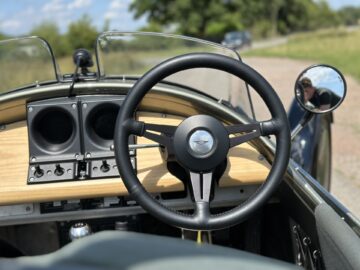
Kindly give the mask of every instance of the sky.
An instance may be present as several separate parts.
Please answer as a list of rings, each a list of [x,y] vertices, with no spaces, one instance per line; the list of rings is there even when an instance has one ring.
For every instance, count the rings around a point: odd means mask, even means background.
[[[321,66],[317,66],[317,67],[310,68],[309,70],[304,73],[302,77],[306,77],[311,79],[313,85],[318,88],[324,88],[329,89],[335,92],[338,96],[342,97],[344,95],[344,91],[345,87],[342,77],[333,69],[328,67]]]
[[[66,32],[68,24],[80,18],[83,14],[87,14],[91,16],[94,24],[100,31],[104,25],[105,19],[110,20],[110,30],[133,31],[146,24],[146,19],[142,18],[138,20],[133,20],[133,14],[127,10],[132,0],[43,0],[0,0],[0,32],[3,33],[17,36],[29,33],[33,27],[40,24],[44,21],[53,21],[58,25],[62,33]]]
[[[93,20],[93,24],[97,27],[100,32],[107,18],[110,22],[110,30],[133,31],[146,24],[146,18],[142,18],[138,20],[133,20],[133,14],[127,10],[132,0],[15,0],[0,0],[0,32],[11,35],[18,36],[25,35],[29,33],[33,27],[40,24],[44,21],[53,21],[58,25],[62,34],[66,31],[68,24],[78,19],[84,14],[89,14]],[[333,9],[338,9],[344,6],[352,5],[353,6],[360,6],[360,0],[327,0]]]

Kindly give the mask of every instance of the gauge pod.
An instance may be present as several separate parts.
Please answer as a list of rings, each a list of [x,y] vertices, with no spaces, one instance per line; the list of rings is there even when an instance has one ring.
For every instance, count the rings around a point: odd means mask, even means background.
[[[45,101],[29,103],[27,106],[27,114],[29,133],[30,162],[37,162],[57,160],[75,160],[81,151],[80,144],[80,138],[78,112],[77,108],[78,104],[77,101],[61,98],[50,100],[45,102]]]
[[[124,97],[115,96],[104,97],[106,98],[93,97],[81,98],[82,106],[81,107],[83,135],[84,141],[84,146],[85,158],[90,159],[97,158],[112,157],[114,156],[113,147],[113,140],[116,120]]]

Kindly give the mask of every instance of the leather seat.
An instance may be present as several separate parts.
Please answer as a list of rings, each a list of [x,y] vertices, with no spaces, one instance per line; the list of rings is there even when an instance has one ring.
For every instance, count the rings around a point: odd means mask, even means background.
[[[199,245],[194,242],[180,239],[136,233],[126,232],[107,231],[98,233],[76,241],[51,254],[32,257],[23,257],[16,259],[4,259],[0,260],[0,269],[15,270],[21,270],[50,269],[61,270],[65,269],[70,270],[128,269],[137,270],[167,270],[184,269],[189,270],[194,269],[199,270],[203,269],[210,270],[232,269],[263,270],[302,269],[297,266],[288,263],[233,249],[218,246],[208,245]]]

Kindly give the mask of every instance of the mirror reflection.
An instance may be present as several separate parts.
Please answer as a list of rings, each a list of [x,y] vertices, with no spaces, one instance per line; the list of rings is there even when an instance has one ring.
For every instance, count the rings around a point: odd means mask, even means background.
[[[344,99],[346,92],[346,84],[344,78],[340,72],[330,66],[320,65],[311,67],[304,71],[299,77],[295,86],[295,90],[296,98],[303,108],[314,113],[323,113],[331,111],[338,107]]]

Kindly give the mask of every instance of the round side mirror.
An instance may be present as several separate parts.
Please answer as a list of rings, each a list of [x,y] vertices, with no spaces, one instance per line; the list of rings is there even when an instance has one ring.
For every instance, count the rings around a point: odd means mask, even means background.
[[[304,109],[313,113],[324,113],[332,111],[340,105],[344,99],[346,94],[346,82],[344,76],[336,68],[326,65],[315,65],[317,66],[312,66],[304,70],[299,76],[296,81],[295,88],[295,95],[297,100]]]

